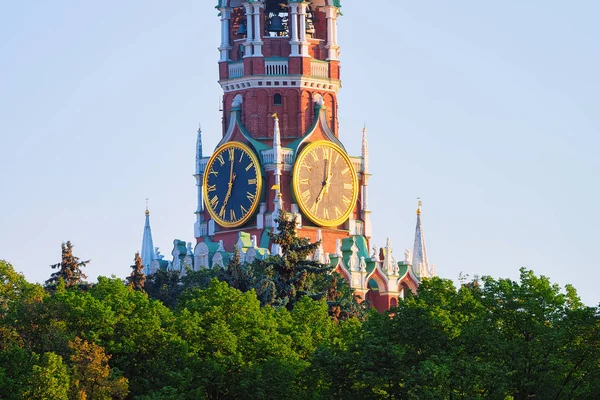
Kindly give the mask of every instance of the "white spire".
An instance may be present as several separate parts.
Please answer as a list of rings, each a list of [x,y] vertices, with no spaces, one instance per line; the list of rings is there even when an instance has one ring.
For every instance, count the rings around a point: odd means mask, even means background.
[[[414,247],[412,257],[412,268],[415,275],[420,278],[428,278],[435,275],[435,271],[431,269],[428,261],[421,216],[421,209],[422,203],[420,199],[418,201],[418,207],[416,212],[417,216]]]
[[[201,172],[201,161],[203,156],[202,143],[202,133],[201,126],[200,124],[197,133],[196,155],[196,174],[200,174]]]
[[[148,199],[146,199],[145,223],[143,235],[142,246],[140,254],[142,259],[142,263],[144,267],[144,273],[148,275],[150,273],[150,269],[152,261],[156,258],[155,253],[155,249],[153,244],[151,228],[150,227],[148,203]]]
[[[367,135],[366,123],[363,128],[362,135],[362,148],[361,150],[363,162],[363,173],[367,174],[369,170],[369,153]]]
[[[281,191],[281,187],[282,161],[282,156],[280,132],[279,120],[276,113],[271,116],[274,118],[274,130],[273,147],[275,167],[274,169],[275,185],[271,188],[275,190],[274,203],[274,210],[272,215],[273,231],[274,233],[278,233],[278,223],[275,221],[279,218],[280,212],[283,208],[283,203]],[[277,254],[281,255],[281,249],[279,245],[273,243],[271,252],[275,255]]]
[[[364,235],[370,238],[372,235],[372,227],[370,217],[370,213],[368,203],[368,180],[370,176],[369,172],[369,153],[367,137],[367,130],[365,125],[363,129],[362,140],[362,150],[361,152],[363,165],[362,172],[362,216],[364,223]]]
[[[196,177],[197,195],[198,201],[196,213],[197,217],[197,222],[201,222],[202,214],[204,210],[203,191],[202,185],[203,181],[202,176],[201,164],[203,156],[202,145],[202,131],[200,125],[197,132],[196,156],[195,177]]]

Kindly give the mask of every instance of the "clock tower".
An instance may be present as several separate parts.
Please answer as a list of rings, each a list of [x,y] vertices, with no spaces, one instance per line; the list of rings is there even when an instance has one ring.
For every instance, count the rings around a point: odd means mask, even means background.
[[[401,268],[393,259],[390,245],[370,255],[371,225],[367,194],[369,172],[366,130],[362,130],[362,154],[354,157],[347,152],[341,140],[360,140],[360,136],[339,131],[337,94],[341,86],[337,24],[341,5],[339,0],[220,0],[217,6],[221,23],[221,42],[219,48],[219,82],[223,90],[223,123],[220,141],[211,156],[204,157],[202,149],[202,131],[198,131],[195,183],[198,189],[198,205],[194,230],[197,244],[194,250],[194,268],[225,266],[233,250],[237,248],[244,262],[279,253],[280,249],[270,241],[269,233],[277,229],[275,222],[281,210],[296,216],[298,235],[322,242],[314,257],[324,263],[328,263],[345,277],[363,298],[373,291],[370,299],[378,308],[385,309],[406,289],[414,290],[419,280],[411,268]]]

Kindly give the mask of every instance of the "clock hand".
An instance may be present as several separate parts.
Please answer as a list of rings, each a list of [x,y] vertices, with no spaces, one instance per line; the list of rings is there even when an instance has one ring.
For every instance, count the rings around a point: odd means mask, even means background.
[[[328,194],[329,192],[329,188],[331,183],[331,179],[333,175],[333,173],[329,173],[329,174],[324,187],[325,191],[325,194]]]
[[[324,193],[328,187],[326,184],[326,182],[325,181],[318,195],[315,200],[315,204],[318,204],[322,199]]]
[[[324,192],[328,194],[328,188],[330,183],[331,177],[331,164],[327,158],[324,161],[324,175],[322,183],[322,187],[315,201],[315,204],[318,204],[322,199]]]
[[[229,186],[231,186],[234,178],[233,177],[233,172],[234,160],[232,157],[230,160],[230,171]]]
[[[229,198],[230,200],[233,184],[236,178],[236,173],[233,173],[230,178],[230,182],[228,184],[228,190],[225,197],[223,204],[220,211],[220,214],[223,214],[226,206],[228,203]]]

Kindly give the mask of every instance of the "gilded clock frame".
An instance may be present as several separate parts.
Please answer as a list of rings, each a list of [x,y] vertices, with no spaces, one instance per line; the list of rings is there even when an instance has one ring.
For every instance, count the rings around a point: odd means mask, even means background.
[[[351,159],[348,155],[342,148],[331,142],[326,140],[321,140],[312,142],[305,146],[299,154],[296,159],[293,171],[292,184],[295,198],[298,205],[303,214],[314,223],[323,227],[333,227],[338,226],[346,222],[354,210],[358,199],[359,191],[359,184],[357,174]],[[308,207],[304,204],[300,197],[299,178],[299,171],[301,163],[314,147],[330,147],[340,154],[350,169],[353,182],[353,190],[351,202],[344,214],[340,217],[334,220],[327,220],[320,218],[312,213]]]
[[[216,223],[225,228],[234,228],[239,227],[246,223],[255,213],[260,203],[262,195],[262,169],[258,158],[252,149],[247,145],[241,142],[233,141],[222,145],[215,150],[207,163],[204,171],[203,180],[203,193],[205,205],[205,208]],[[257,181],[256,188],[256,196],[249,211],[244,218],[234,222],[229,222],[221,219],[208,203],[208,173],[219,154],[227,150],[229,148],[237,148],[247,153],[256,170],[256,177]]]

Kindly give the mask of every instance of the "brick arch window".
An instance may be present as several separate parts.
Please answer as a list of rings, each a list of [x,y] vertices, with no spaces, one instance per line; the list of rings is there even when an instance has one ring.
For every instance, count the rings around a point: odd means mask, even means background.
[[[275,105],[282,105],[282,95],[280,93],[276,93],[274,96],[273,103]]]

